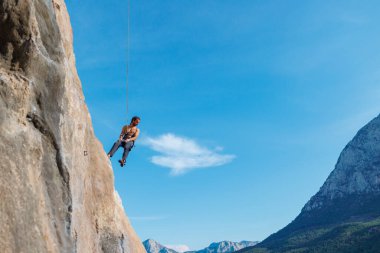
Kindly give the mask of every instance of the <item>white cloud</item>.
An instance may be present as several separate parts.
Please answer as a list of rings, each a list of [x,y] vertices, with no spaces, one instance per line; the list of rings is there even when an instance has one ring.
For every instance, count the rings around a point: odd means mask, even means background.
[[[178,252],[183,252],[190,251],[190,248],[186,245],[163,245],[166,247],[170,249],[172,249]]]
[[[200,145],[193,140],[185,137],[180,137],[170,133],[166,133],[155,138],[148,137],[143,140],[143,144],[162,154],[151,157],[151,162],[157,165],[170,168],[172,175],[177,175],[185,173],[192,169],[219,166],[232,161],[236,157],[233,155],[225,155],[216,153],[216,151],[221,151],[222,147],[217,147],[214,151]]]

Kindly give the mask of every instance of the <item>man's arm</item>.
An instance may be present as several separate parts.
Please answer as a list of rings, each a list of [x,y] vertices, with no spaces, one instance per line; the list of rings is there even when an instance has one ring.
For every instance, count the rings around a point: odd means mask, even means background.
[[[124,126],[122,129],[121,133],[119,137],[119,138],[121,141],[124,135],[127,131],[127,126]]]

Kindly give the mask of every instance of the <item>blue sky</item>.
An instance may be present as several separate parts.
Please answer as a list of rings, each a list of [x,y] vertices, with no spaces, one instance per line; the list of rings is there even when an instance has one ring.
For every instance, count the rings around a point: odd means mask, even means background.
[[[380,112],[380,46],[380,1],[276,1],[242,0],[236,1],[163,0],[159,1],[131,1],[131,19],[129,93],[129,117],[138,114],[141,118],[141,136],[130,156],[126,168],[120,168],[117,163],[121,150],[113,158],[115,184],[133,226],[142,240],[152,238],[166,245],[186,245],[192,249],[200,249],[215,241],[263,240],[293,220],[310,197],[316,193],[334,167],[340,152],[360,128]],[[74,47],[78,70],[96,134],[107,152],[112,145],[126,121],[127,1],[78,1],[66,0],[74,32]]]

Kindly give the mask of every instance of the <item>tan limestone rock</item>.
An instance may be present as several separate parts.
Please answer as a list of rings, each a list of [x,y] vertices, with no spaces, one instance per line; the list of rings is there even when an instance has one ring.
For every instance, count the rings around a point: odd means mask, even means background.
[[[139,253],[145,250],[130,224],[114,187],[113,171],[100,143],[94,135],[91,121],[75,66],[75,58],[72,45],[73,38],[68,14],[63,0],[1,0],[0,5],[0,141],[1,160],[0,167],[0,252],[78,252],[124,252]]]

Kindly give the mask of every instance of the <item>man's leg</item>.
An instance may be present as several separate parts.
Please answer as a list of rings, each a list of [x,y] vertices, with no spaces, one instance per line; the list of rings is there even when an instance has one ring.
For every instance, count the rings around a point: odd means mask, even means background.
[[[113,146],[109,152],[108,155],[110,157],[114,156],[113,155],[117,150],[120,146],[122,142],[119,140],[117,141],[113,144]]]
[[[128,142],[123,145],[124,149],[122,160],[125,163],[126,160],[130,151],[131,147],[133,146],[133,142],[131,141],[129,142]]]

